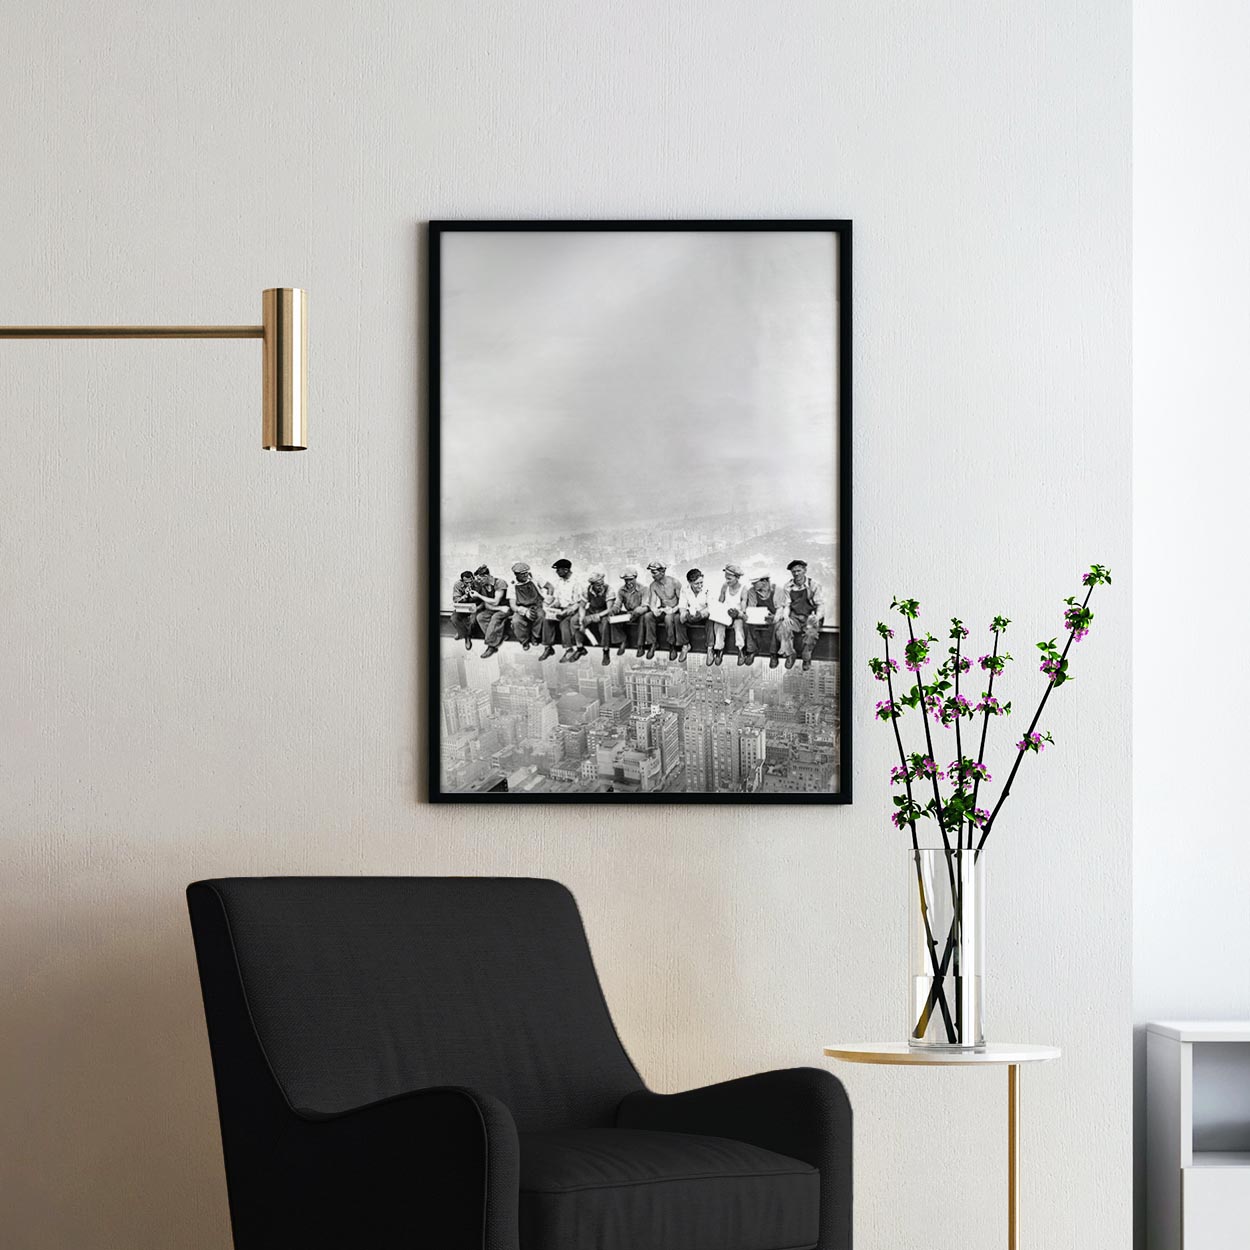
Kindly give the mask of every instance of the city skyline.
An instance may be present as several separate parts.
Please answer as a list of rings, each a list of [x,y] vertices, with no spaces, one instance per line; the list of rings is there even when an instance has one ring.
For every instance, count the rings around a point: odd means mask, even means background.
[[[440,663],[441,709],[440,770],[443,789],[451,794],[500,790],[523,794],[659,794],[788,795],[834,793],[840,784],[839,664],[825,660],[808,671],[752,666],[708,666],[699,657],[682,664],[665,658],[618,657],[607,667],[591,656],[568,665],[540,664],[535,655],[514,648],[486,658],[444,639]]]

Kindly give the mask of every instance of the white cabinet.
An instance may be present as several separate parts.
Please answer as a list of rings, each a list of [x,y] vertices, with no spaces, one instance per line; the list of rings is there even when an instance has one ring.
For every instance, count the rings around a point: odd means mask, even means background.
[[[1250,1021],[1227,1023],[1153,1023],[1147,1027],[1147,1250],[1241,1250],[1250,1245]]]

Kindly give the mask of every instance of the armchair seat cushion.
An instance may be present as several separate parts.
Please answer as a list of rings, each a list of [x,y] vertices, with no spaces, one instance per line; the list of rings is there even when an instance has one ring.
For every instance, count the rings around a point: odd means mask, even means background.
[[[520,1242],[522,1250],[809,1250],[817,1244],[820,1200],[818,1170],[798,1160],[726,1138],[657,1131],[597,1128],[524,1133],[520,1135]]]

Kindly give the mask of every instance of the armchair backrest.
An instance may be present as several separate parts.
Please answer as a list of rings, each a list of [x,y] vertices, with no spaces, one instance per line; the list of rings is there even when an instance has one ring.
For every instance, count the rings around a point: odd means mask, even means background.
[[[266,1068],[287,1103],[300,1110],[330,1113],[433,1085],[463,1085],[491,1094],[509,1106],[520,1131],[610,1125],[620,1098],[643,1085],[615,1032],[597,978],[576,903],[566,888],[551,880],[499,878],[312,878],[238,878],[197,882],[187,890],[224,1121],[231,1099],[230,1082],[263,1079]]]

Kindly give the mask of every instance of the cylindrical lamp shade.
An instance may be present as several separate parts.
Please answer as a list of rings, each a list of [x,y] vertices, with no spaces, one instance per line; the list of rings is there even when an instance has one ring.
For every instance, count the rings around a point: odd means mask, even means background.
[[[265,449],[286,450],[302,450],[307,448],[307,292],[301,289],[276,288],[263,290],[263,443]]]

